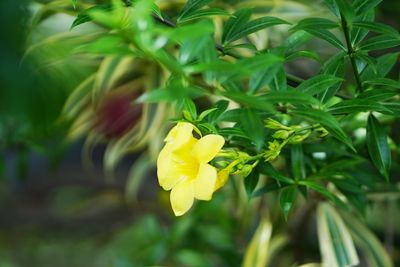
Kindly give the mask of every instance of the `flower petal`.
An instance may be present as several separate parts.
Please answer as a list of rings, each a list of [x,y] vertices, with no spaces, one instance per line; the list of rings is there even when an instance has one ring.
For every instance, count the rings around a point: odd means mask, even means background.
[[[200,164],[198,175],[194,181],[194,192],[195,198],[199,199],[200,200],[210,200],[214,191],[216,183],[217,177],[217,173],[216,169],[212,166],[208,164]]]
[[[179,170],[179,166],[174,161],[172,152],[171,147],[167,144],[161,151],[158,157],[157,162],[157,175],[159,183],[163,188],[165,190],[170,190],[174,186],[182,179],[181,174]]]
[[[216,191],[225,185],[228,180],[230,172],[230,169],[226,168],[227,169],[223,169],[217,173],[217,178],[215,186],[214,191]]]
[[[174,212],[175,216],[180,216],[187,212],[191,207],[193,205],[194,197],[193,183],[194,182],[189,179],[185,179],[177,184],[178,185],[174,186],[171,192],[170,197],[171,205]]]
[[[184,122],[180,122],[173,128],[171,130],[167,136],[164,141],[168,142],[167,143],[172,145],[172,149],[175,150],[179,149],[191,140],[193,136],[192,134],[194,127],[192,124]]]
[[[203,137],[195,144],[193,148],[193,152],[198,161],[202,163],[206,163],[212,160],[221,149],[223,146],[225,141],[223,137],[219,135],[211,134],[212,135],[207,135]]]

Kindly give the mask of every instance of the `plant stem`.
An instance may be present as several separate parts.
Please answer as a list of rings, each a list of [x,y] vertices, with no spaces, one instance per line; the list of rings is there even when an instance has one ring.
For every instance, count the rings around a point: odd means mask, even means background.
[[[342,26],[346,42],[347,48],[347,53],[350,59],[355,79],[357,84],[357,88],[359,92],[362,92],[363,90],[362,84],[359,73],[358,74],[357,66],[355,60],[355,52],[354,48],[351,43],[350,32],[347,21],[343,14],[341,12],[341,16]]]

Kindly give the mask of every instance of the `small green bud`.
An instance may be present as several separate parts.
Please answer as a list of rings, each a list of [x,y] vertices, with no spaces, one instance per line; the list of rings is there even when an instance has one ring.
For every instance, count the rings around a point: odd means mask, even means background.
[[[307,138],[308,138],[311,133],[311,131],[308,131],[303,134],[300,134],[295,136],[291,138],[290,137],[289,144],[296,144],[300,143],[306,139]]]
[[[247,164],[243,166],[239,171],[239,172],[243,177],[243,178],[247,177],[252,171],[253,169],[254,168],[250,165]]]
[[[273,135],[273,138],[279,139],[283,139],[284,140],[288,138],[293,132],[294,131],[281,130],[276,131]]]
[[[281,146],[278,141],[274,140],[273,142],[268,142],[268,149],[269,149],[265,154],[265,161],[271,161],[278,157],[281,151]]]
[[[189,111],[185,110],[183,110],[182,113],[184,118],[189,121],[193,121],[193,119]]]
[[[277,130],[291,130],[290,128],[284,125],[277,121],[270,118],[269,117],[266,121],[265,119],[265,127],[270,129]]]

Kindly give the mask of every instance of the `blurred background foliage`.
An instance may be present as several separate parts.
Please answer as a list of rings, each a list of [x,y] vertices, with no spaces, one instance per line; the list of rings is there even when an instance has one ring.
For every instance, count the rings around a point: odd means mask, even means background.
[[[327,206],[314,213],[315,203],[297,202],[301,209],[296,209],[287,223],[281,214],[276,194],[249,200],[239,178],[232,180],[232,184],[210,202],[198,203],[188,217],[176,218],[171,215],[168,195],[159,189],[154,169],[154,160],[159,150],[170,119],[178,115],[172,105],[148,103],[129,105],[142,94],[165,83],[168,78],[164,70],[152,62],[130,59],[118,38],[111,38],[101,26],[90,23],[71,28],[78,14],[96,4],[107,8],[110,1],[77,1],[75,8],[70,0],[39,1],[19,0],[1,0],[0,5],[1,38],[0,45],[0,178],[0,267],[29,266],[239,266],[254,266],[246,262],[263,262],[265,266],[286,266],[321,261],[318,244],[317,232],[322,226],[315,225],[315,216],[334,218],[336,213]],[[384,245],[395,264],[366,265],[371,248],[364,248],[360,266],[397,266],[400,262],[400,209],[398,187],[390,194],[375,192],[368,200],[364,221]],[[323,1],[243,1],[216,1],[215,6],[231,13],[239,8],[248,7],[254,8],[256,17],[266,14],[294,22],[310,16],[323,17],[329,16]],[[285,29],[277,27],[271,30],[259,32],[249,37],[259,51],[268,48],[268,44],[279,44],[287,37]],[[399,29],[400,6],[397,0],[384,0],[377,10],[377,20]],[[342,215],[356,242],[374,244],[372,250],[378,247],[376,238],[357,221]],[[317,73],[320,67],[317,62],[300,59],[288,64],[288,71],[306,79]],[[175,18],[186,2],[182,0],[164,1],[155,1],[164,15]],[[306,48],[315,50],[324,60],[336,52],[320,40],[312,40]],[[367,180],[370,174],[360,167],[356,172]],[[209,101],[202,99],[196,103],[199,107],[209,105]],[[257,247],[269,252],[264,255],[256,255]],[[214,24],[221,25],[225,17],[217,17]],[[398,74],[399,62],[392,72]],[[263,236],[269,236],[268,241],[263,243]]]

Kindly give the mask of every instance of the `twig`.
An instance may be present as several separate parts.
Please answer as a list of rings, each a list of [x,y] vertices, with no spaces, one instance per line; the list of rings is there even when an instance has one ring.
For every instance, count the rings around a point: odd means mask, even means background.
[[[359,73],[358,72],[357,67],[354,56],[355,56],[355,52],[354,48],[351,43],[350,32],[347,21],[343,14],[341,12],[340,17],[341,15],[342,26],[346,42],[347,48],[347,53],[350,59],[355,79],[357,84],[357,88],[359,92],[362,92],[363,90],[362,84]]]

